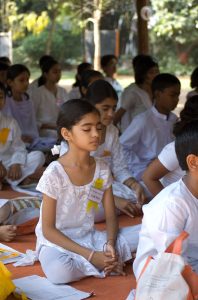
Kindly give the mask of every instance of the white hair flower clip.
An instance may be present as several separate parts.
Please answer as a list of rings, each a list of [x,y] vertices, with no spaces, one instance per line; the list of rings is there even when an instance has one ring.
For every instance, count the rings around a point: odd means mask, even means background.
[[[54,145],[52,149],[51,148],[52,155],[56,155],[60,154],[60,150],[61,146],[59,145]]]

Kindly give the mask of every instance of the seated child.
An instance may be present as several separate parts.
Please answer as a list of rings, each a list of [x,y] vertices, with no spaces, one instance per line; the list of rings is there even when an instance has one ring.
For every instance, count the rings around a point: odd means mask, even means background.
[[[118,61],[117,57],[115,55],[111,54],[107,55],[102,56],[101,61],[101,67],[103,71],[105,74],[105,80],[109,82],[115,90],[118,96],[119,101],[120,100],[123,89],[119,82],[115,79],[116,73],[116,69]]]
[[[79,64],[77,68],[77,73],[75,77],[76,78],[76,82],[72,85],[72,89],[70,91],[68,95],[68,99],[79,99],[81,98],[81,94],[80,90],[82,75],[85,71],[94,69],[93,68],[93,65],[89,63],[85,62]]]
[[[57,122],[58,134],[63,139],[69,144],[69,150],[56,161],[52,162],[43,174],[38,184],[37,189],[43,193],[43,200],[41,206],[40,219],[36,228],[37,244],[37,251],[43,271],[48,279],[55,284],[61,284],[79,280],[84,277],[91,276],[104,277],[112,272],[123,275],[123,263],[131,258],[131,252],[136,249],[140,225],[136,226],[123,228],[118,231],[118,223],[116,218],[115,209],[111,186],[112,182],[112,178],[110,170],[107,164],[101,159],[90,156],[90,152],[96,150],[99,145],[101,129],[100,115],[96,108],[89,103],[80,99],[74,99],[62,104]],[[102,201],[106,218],[106,231],[97,231],[94,226],[94,216],[98,206]]]
[[[132,62],[134,71],[135,82],[130,84],[123,92],[121,97],[120,106],[116,113],[114,117],[114,123],[116,126],[119,122],[122,134],[125,129],[129,126],[134,117],[140,113],[148,109],[152,106],[152,97],[151,84],[153,79],[159,72],[158,64],[151,56],[147,55],[140,54],[135,57]]]
[[[166,144],[170,143],[174,138],[172,133],[173,127],[177,119],[176,115],[170,112],[175,109],[179,101],[180,87],[180,81],[173,75],[166,73],[163,74],[160,74],[155,77],[152,83],[152,89],[154,97],[154,106],[151,108],[135,117],[129,126],[120,137],[120,141],[123,147],[128,166],[131,173],[137,180],[141,180],[143,172],[153,159],[155,159]]]
[[[194,121],[181,127],[177,124],[175,128],[175,133],[176,137],[175,146],[177,156],[181,169],[185,171],[186,175],[178,181],[170,185],[164,189],[148,204],[143,207],[143,211],[144,215],[142,225],[138,247],[133,267],[136,278],[137,280],[148,256],[154,257],[159,253],[164,251],[183,230],[190,234],[184,244],[184,248],[182,254],[187,263],[191,265],[194,270],[198,273],[198,237],[197,233],[198,221],[198,121]]]
[[[37,168],[41,167],[45,161],[44,154],[39,151],[33,151],[28,154],[26,150],[25,145],[21,139],[21,132],[17,122],[14,118],[6,116],[2,113],[2,111],[5,101],[5,90],[4,86],[0,83],[0,189],[2,189],[2,185],[4,180],[5,180],[12,185],[17,185],[20,183],[24,183],[30,182],[30,176],[35,172]]]
[[[176,181],[180,179],[184,175],[184,171],[181,170],[175,151],[175,143],[171,142],[170,144],[166,145],[158,156],[146,169],[142,177],[144,182],[146,186],[153,196],[157,195],[163,188]],[[188,123],[194,120],[198,119],[198,95],[189,98],[186,102],[184,108],[180,113],[180,120],[179,122],[180,126],[184,126]]]
[[[92,83],[88,88],[85,100],[89,102],[99,110],[101,118],[102,128],[102,138],[99,146],[95,152],[91,152],[91,156],[103,158],[109,166],[112,172],[114,178],[112,186],[115,204],[119,211],[128,215],[134,217],[142,213],[141,208],[142,204],[146,201],[146,196],[142,187],[131,175],[127,167],[121,145],[119,141],[118,130],[112,123],[113,118],[118,100],[118,96],[112,86],[104,80],[100,79]],[[105,216],[103,207],[101,203],[95,217],[95,222],[105,221]],[[68,149],[68,145],[65,143],[61,143],[61,154],[65,153]]]

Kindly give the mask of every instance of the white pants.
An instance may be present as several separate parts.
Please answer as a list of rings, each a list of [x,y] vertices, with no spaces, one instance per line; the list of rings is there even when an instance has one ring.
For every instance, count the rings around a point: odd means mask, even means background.
[[[46,246],[42,246],[39,254],[39,258],[43,271],[48,279],[55,284],[60,284],[67,283],[79,280],[87,276],[83,272],[83,267],[81,266],[82,262],[77,261],[67,254],[62,252],[55,248]],[[135,226],[125,227],[120,229],[119,232],[126,240],[132,252],[136,251],[138,243],[139,237],[139,232],[142,225],[137,225]]]
[[[21,182],[27,177],[35,172],[37,168],[41,167],[43,166],[45,162],[45,158],[44,154],[40,151],[33,151],[27,154],[27,160],[25,165],[21,167],[22,171],[22,176],[20,179],[13,181],[7,178],[6,177],[6,181],[11,185],[13,185],[15,186],[19,184]],[[6,168],[7,170],[7,166],[5,166]]]

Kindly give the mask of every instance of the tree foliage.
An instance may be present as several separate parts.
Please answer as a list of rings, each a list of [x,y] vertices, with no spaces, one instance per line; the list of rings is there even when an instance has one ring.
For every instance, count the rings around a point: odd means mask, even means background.
[[[197,0],[182,0],[178,1],[170,0],[165,0],[161,1],[155,0],[151,0],[151,3],[153,11],[153,15],[151,25],[151,38],[154,52],[162,59],[166,58],[167,64],[170,56],[173,62],[174,58],[183,64],[189,63],[194,64],[198,64],[198,50],[197,52],[198,41],[197,37],[198,33],[198,4]]]

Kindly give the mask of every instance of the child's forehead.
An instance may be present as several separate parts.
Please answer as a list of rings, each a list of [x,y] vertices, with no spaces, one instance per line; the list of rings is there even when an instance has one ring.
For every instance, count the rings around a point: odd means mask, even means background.
[[[168,92],[179,92],[181,88],[181,85],[179,84],[175,84],[173,85],[172,85],[163,89],[163,91]]]
[[[84,115],[78,123],[80,125],[82,125],[86,123],[95,123],[93,124],[100,122],[100,116],[98,112],[96,111],[92,112],[91,112]]]

